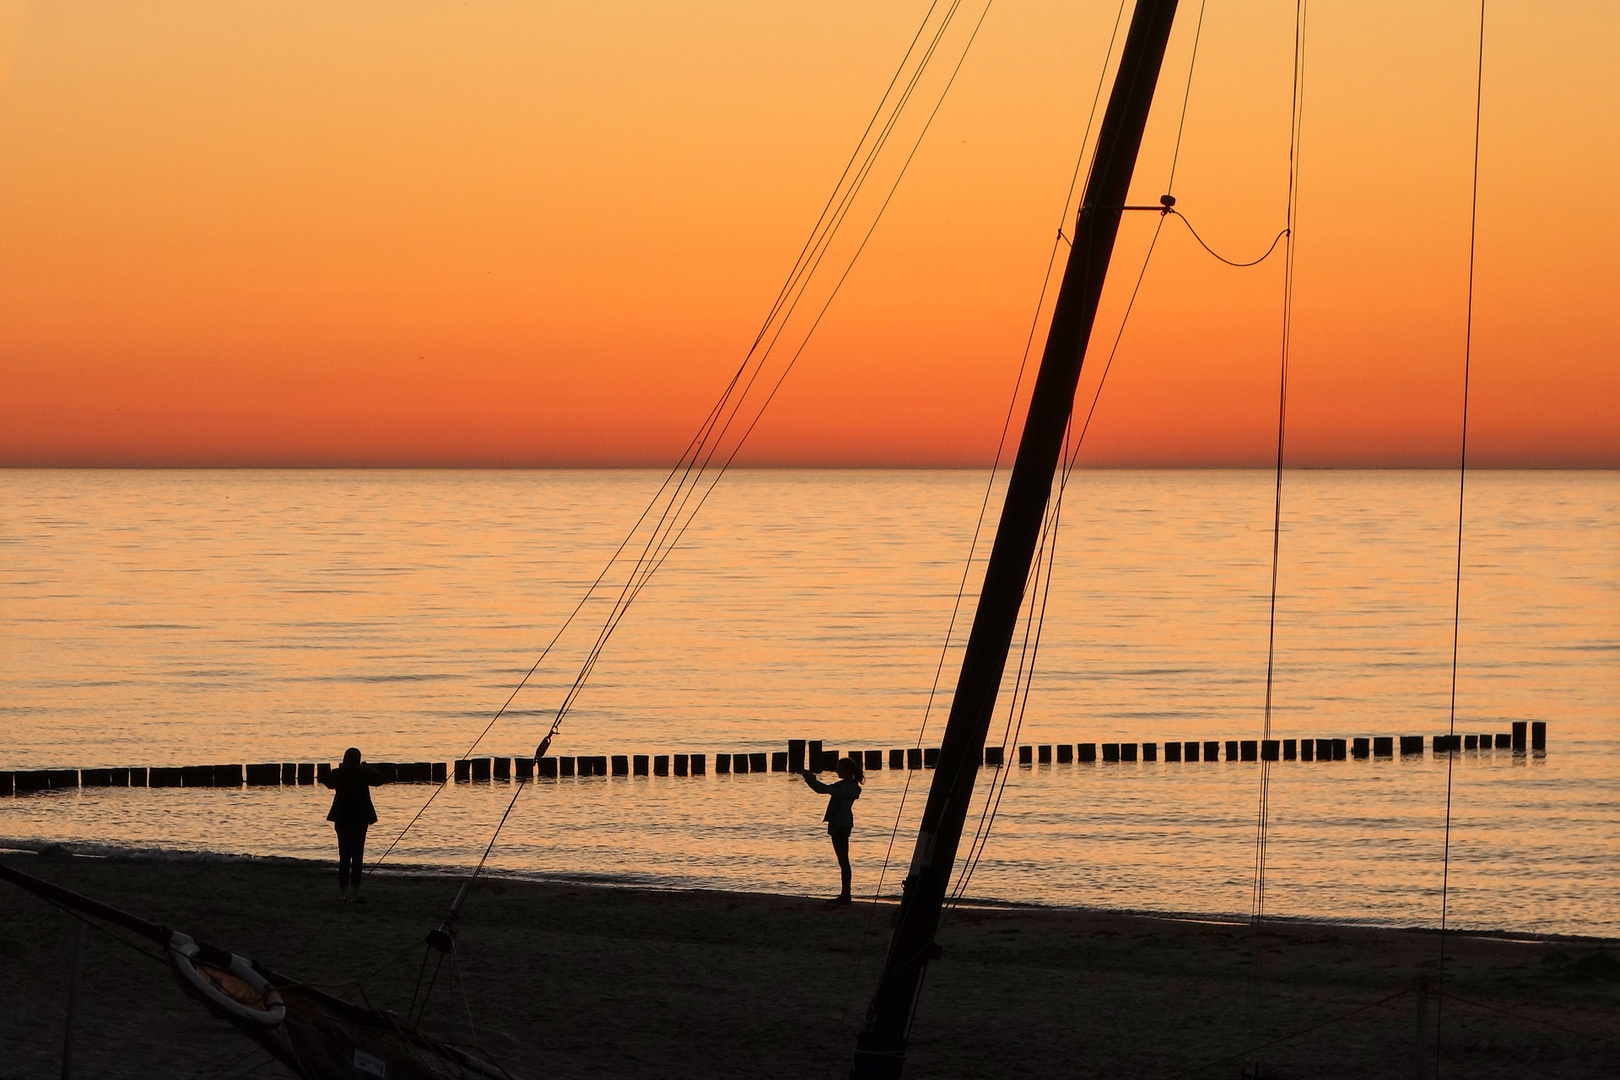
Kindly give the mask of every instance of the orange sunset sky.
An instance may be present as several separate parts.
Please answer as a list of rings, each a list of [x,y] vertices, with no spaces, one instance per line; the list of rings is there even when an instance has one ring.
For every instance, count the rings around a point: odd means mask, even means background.
[[[0,3],[0,465],[622,465],[673,461],[745,350],[928,4],[924,2],[316,2]],[[980,465],[993,453],[1117,7],[1113,1],[995,0],[943,106],[866,250],[743,456],[753,464]],[[1477,3],[1312,0],[1308,36],[1289,437],[1291,462],[1313,465],[1454,465],[1460,425]],[[1478,465],[1620,467],[1617,244],[1620,240],[1620,5],[1490,0],[1486,39],[1470,454]],[[1150,265],[1081,458],[1089,464],[1259,464],[1274,451],[1282,261],[1238,271],[1213,261],[1171,220]],[[1188,220],[1223,253],[1253,258],[1284,223],[1294,0],[1209,0],[1174,189]],[[1155,202],[1166,182],[1199,3],[1183,0],[1132,198]],[[870,188],[886,190],[982,4],[967,2]],[[1156,218],[1136,213],[1123,230],[1096,340],[1111,341]],[[881,198],[867,193],[849,220],[863,231]]]

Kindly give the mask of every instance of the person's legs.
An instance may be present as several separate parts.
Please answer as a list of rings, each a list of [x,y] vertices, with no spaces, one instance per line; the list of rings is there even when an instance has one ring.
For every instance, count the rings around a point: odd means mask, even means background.
[[[362,824],[358,826],[338,826],[339,856],[339,882],[340,896],[344,895],[352,883],[357,894],[360,887],[364,847],[367,829],[366,825]]]
[[[851,898],[851,888],[852,870],[849,858],[849,846],[850,832],[833,832],[829,834],[840,866],[842,887],[839,900],[848,902]]]
[[[339,899],[346,898],[350,876],[350,868],[352,860],[351,845],[351,833],[341,825],[335,825],[338,843],[338,869]]]
[[[354,827],[350,842],[352,862],[350,874],[356,901],[360,900],[360,887],[362,882],[363,862],[363,857],[368,827],[364,822]]]

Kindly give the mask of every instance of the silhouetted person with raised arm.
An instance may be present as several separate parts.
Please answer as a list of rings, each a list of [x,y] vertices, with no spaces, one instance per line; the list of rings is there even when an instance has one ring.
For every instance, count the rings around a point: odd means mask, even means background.
[[[327,819],[333,823],[337,834],[339,854],[339,902],[348,901],[348,888],[352,881],[355,902],[363,902],[360,893],[364,846],[369,825],[378,821],[369,789],[385,782],[380,773],[363,763],[361,750],[351,747],[346,750],[341,764],[330,772],[323,782],[335,792]]]
[[[861,764],[855,758],[844,758],[837,762],[836,771],[840,779],[834,784],[823,784],[809,770],[800,774],[812,790],[830,796],[824,818],[841,871],[842,892],[832,903],[845,904],[852,903],[851,888],[852,871],[849,856],[849,841],[853,826],[852,803],[860,797],[864,774]]]

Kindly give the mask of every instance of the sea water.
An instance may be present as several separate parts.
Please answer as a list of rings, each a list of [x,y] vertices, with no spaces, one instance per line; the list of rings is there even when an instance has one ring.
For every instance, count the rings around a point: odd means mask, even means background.
[[[448,761],[468,751],[603,568],[662,477],[637,471],[9,471],[0,473],[0,681],[1,769],[335,760],[352,744],[375,760]],[[708,776],[570,778],[525,785],[488,860],[497,872],[664,886],[830,893],[837,881],[817,796],[789,774],[715,775],[714,754],[778,750],[797,737],[848,750],[938,745],[1000,495],[992,489],[976,557],[969,561],[988,476],[974,471],[736,471],[727,477],[612,637],[551,752],[570,755],[707,753]],[[1455,692],[1456,732],[1495,734],[1522,720],[1548,723],[1545,754],[1493,750],[1338,762],[1275,762],[1269,770],[1264,909],[1270,915],[1435,926],[1446,874],[1449,926],[1620,936],[1620,473],[1487,471],[1468,476]],[[1065,491],[1027,705],[1010,711],[1022,625],[990,741],[1017,744],[1257,739],[1264,725],[1271,619],[1273,475],[1263,471],[1076,472]],[[1302,471],[1284,477],[1270,728],[1277,739],[1440,734],[1450,730],[1458,477],[1441,471]],[[968,827],[988,834],[964,893],[974,899],[1241,916],[1253,910],[1262,766],[1241,762],[1168,763],[1054,763],[983,771]],[[85,789],[0,799],[0,843],[325,858],[334,851],[323,788]],[[383,864],[458,870],[478,860],[517,787],[499,782],[445,786]],[[898,890],[931,771],[869,773],[852,846],[858,892]],[[614,594],[597,592],[477,746],[483,755],[531,754],[589,649]],[[435,791],[426,785],[380,787],[370,853],[379,855]]]

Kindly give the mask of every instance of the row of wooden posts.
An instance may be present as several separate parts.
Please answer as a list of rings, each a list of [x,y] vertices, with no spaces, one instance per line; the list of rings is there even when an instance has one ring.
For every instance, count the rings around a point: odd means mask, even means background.
[[[1335,761],[1423,754],[1426,740],[1421,736],[1352,738],[1019,745],[1016,749],[1018,765],[1159,761],[1172,762],[1227,761]],[[368,762],[390,783],[482,782],[600,776],[699,776],[708,773],[708,754],[560,756],[540,758],[478,757],[451,762]],[[0,772],[0,796],[82,787],[239,787],[311,785],[324,780],[333,766],[325,763],[268,763],[241,765],[41,770]],[[831,771],[845,752],[825,749],[821,741],[790,740],[785,751],[714,754],[716,774],[768,772]],[[1467,750],[1545,751],[1545,722],[1515,722],[1508,733],[1433,736],[1429,742],[1435,754]],[[864,770],[930,769],[937,765],[939,748],[849,751],[847,756],[858,756]],[[995,768],[1005,764],[1004,747],[991,746],[984,749],[982,765]]]

